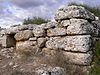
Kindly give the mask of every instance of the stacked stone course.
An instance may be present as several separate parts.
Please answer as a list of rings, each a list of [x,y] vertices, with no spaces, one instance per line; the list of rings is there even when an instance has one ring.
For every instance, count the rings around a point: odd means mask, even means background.
[[[24,50],[41,51],[45,51],[48,55],[50,51],[61,50],[65,56],[66,62],[68,58],[72,64],[83,65],[90,65],[92,61],[93,57],[93,53],[92,50],[94,41],[93,40],[94,36],[97,37],[99,32],[99,29],[91,23],[93,22],[91,21],[95,21],[95,15],[90,12],[83,7],[79,6],[67,6],[69,7],[64,7],[60,9],[56,12],[55,17],[56,22],[50,22],[43,24],[39,25],[33,24],[25,25],[14,27],[7,28],[5,31],[2,31],[3,39],[2,47],[11,47],[15,45],[16,45],[16,50]],[[16,41],[16,44],[13,43],[13,45],[5,39],[9,38],[10,37],[4,37],[9,35],[14,38],[15,39],[14,42]]]

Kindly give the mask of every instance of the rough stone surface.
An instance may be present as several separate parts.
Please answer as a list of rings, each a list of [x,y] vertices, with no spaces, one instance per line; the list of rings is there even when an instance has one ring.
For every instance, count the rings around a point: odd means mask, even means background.
[[[95,18],[94,14],[93,14],[87,10],[83,7],[79,6],[67,6],[62,8],[61,8],[57,11],[55,15],[55,19],[56,21],[65,19],[74,18],[79,18],[86,19],[95,20]]]
[[[60,36],[58,35],[62,36],[60,35],[66,35],[66,29],[64,28],[53,28],[55,29],[51,29],[47,30],[47,35],[50,36]]]
[[[66,56],[65,57],[67,60],[68,61],[73,64],[84,65],[90,65],[91,64],[93,55],[92,52],[84,53],[76,53],[68,52],[64,52],[62,53]]]
[[[8,35],[4,35],[2,39],[2,46],[5,47],[12,47],[16,45],[16,41],[14,37],[15,36]]]
[[[18,29],[19,31],[26,30],[30,27],[27,25],[20,25],[22,26],[18,26]]]
[[[0,50],[0,56],[6,57],[7,58],[12,58],[13,57],[12,53],[14,50],[14,48],[12,47],[10,48],[4,48]]]
[[[83,35],[79,36],[68,36],[60,38],[61,37],[55,37],[49,38],[51,39],[46,42],[46,47],[52,49],[63,49],[67,51],[71,51],[82,52],[86,52],[90,50],[91,48],[92,43],[91,36],[89,35]]]
[[[54,67],[52,70],[51,75],[65,75],[65,73],[64,68],[58,67]]]
[[[5,31],[5,34],[15,34],[19,32],[18,27],[9,27],[11,28],[7,28]]]
[[[66,27],[70,25],[70,23],[71,25],[70,20],[62,20],[61,23],[62,26]]]
[[[94,36],[96,37],[100,37],[100,20],[96,21],[92,21],[92,23],[94,27]]]
[[[35,37],[33,37],[28,39],[31,41],[36,41],[38,39]]]
[[[24,50],[28,49],[28,50],[32,49],[32,46],[35,46],[37,42],[35,41],[19,41],[21,42],[17,42],[16,45],[16,50]]]
[[[17,35],[14,36],[17,41],[24,40],[26,40],[33,36],[32,31],[30,30],[24,30],[26,31],[21,31],[15,34]]]
[[[46,38],[38,38],[37,43],[38,41],[38,47],[44,47],[46,42]]]
[[[70,19],[71,24],[67,27],[67,34],[93,34],[95,32],[94,29],[93,25],[91,24],[86,20],[82,19]]]
[[[29,30],[33,30],[37,25],[38,24],[29,24],[28,27]]]
[[[45,36],[45,31],[42,27],[41,24],[40,26],[36,26],[33,30],[33,32],[34,36],[38,37],[41,36]]]
[[[65,75],[64,69],[60,67],[55,67],[51,70],[44,70],[40,69],[35,72],[39,75]]]
[[[41,24],[41,27],[43,27],[43,29],[48,29],[53,28],[59,25],[58,24],[58,23],[54,21],[49,22],[44,24]]]
[[[48,56],[49,55],[55,55],[56,53],[56,51],[48,48],[43,48],[42,51],[44,54]]]

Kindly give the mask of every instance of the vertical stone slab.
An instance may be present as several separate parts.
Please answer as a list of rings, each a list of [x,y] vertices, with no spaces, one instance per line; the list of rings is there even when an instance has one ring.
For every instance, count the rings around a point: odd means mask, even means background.
[[[2,46],[7,48],[8,47],[14,47],[16,45],[16,41],[14,37],[14,35],[4,35],[2,39],[3,39],[2,42]]]

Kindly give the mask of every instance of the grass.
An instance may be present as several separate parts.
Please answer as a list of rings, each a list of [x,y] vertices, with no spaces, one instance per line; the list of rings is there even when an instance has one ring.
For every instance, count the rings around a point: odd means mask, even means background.
[[[27,57],[31,56],[32,52],[31,54],[31,51],[29,51],[25,50],[27,51],[23,50],[19,50],[19,52],[18,53],[23,56]]]

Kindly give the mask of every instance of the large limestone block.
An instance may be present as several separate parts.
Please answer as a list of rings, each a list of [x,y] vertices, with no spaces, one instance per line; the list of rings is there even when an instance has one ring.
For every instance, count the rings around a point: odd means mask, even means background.
[[[45,31],[41,25],[39,27],[39,25],[35,27],[34,26],[33,32],[34,36],[38,37],[41,36],[45,36]]]
[[[28,49],[29,50],[33,48],[32,46],[34,46],[38,43],[35,41],[19,41],[21,42],[17,42],[16,45],[16,50],[27,50]]]
[[[67,34],[93,34],[94,32],[94,26],[91,24],[86,20],[82,19],[70,19],[70,23],[71,23],[67,28]]]
[[[41,27],[44,29],[48,29],[53,28],[57,26],[58,26],[58,22],[53,21],[43,24],[41,24]]]
[[[5,30],[5,34],[15,34],[19,32],[18,27],[17,25],[16,27],[12,27],[8,28]]]
[[[28,24],[28,28],[29,30],[33,30],[37,25],[38,24]]]
[[[38,38],[37,43],[38,41],[38,47],[44,47],[46,42],[46,38]]]
[[[93,58],[93,53],[91,51],[87,53],[77,53],[67,52],[63,52],[64,55],[66,59],[66,61],[70,62],[71,64],[84,65],[90,65],[93,59],[92,56]]]
[[[13,35],[4,35],[2,38],[2,46],[5,47],[14,47],[16,45],[16,41]]]
[[[23,30],[25,31],[21,31],[15,34],[17,35],[14,36],[17,41],[24,40],[26,40],[33,36],[32,31],[30,30]]]
[[[82,6],[78,6],[72,5],[74,6],[67,6],[59,9],[55,14],[55,19],[56,21],[65,19],[76,18],[80,18],[84,19],[95,20],[95,18],[94,14],[90,12],[83,7]]]
[[[71,36],[61,37],[63,38],[59,37],[51,37],[46,43],[46,47],[52,49],[57,49],[55,50],[59,49],[63,49],[67,51],[81,52],[86,52],[90,50],[92,45],[92,40],[90,35],[80,35],[76,36]]]
[[[53,28],[55,29],[51,29],[47,30],[47,35],[50,36],[58,36],[61,35],[59,36],[66,35],[66,33],[67,33],[65,28]]]
[[[26,30],[30,27],[27,25],[20,25],[22,26],[18,26],[18,29],[19,31]]]

